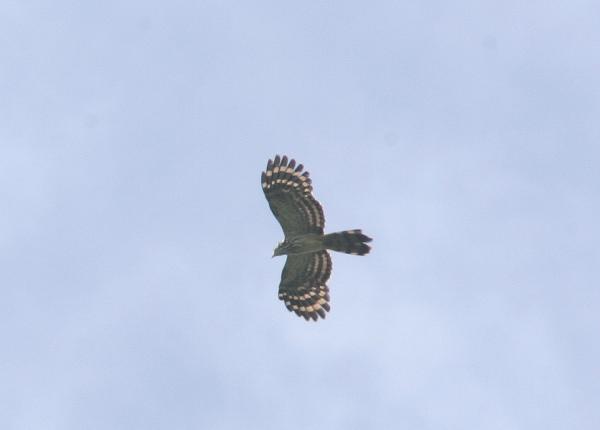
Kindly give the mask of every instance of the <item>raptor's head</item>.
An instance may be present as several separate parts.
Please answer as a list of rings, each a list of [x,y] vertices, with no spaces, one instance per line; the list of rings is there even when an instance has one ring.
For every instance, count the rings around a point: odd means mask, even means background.
[[[285,242],[279,242],[277,246],[274,250],[273,256],[271,257],[279,256],[287,254],[288,243],[284,241]]]

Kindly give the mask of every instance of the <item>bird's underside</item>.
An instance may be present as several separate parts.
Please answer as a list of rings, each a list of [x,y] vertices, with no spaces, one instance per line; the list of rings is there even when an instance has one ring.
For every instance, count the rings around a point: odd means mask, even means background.
[[[327,249],[357,255],[365,255],[371,250],[367,243],[372,240],[358,229],[328,234],[324,234],[324,215],[321,205],[312,195],[312,182],[302,164],[296,165],[295,160],[277,156],[273,160],[269,159],[266,170],[261,175],[262,187],[271,210],[282,227],[286,239],[274,250],[274,256],[287,255],[279,287],[279,298],[284,302],[287,309],[308,320],[312,319],[316,321],[319,317],[324,318],[330,309],[329,300],[329,290],[326,283],[330,276],[332,265],[330,256]]]

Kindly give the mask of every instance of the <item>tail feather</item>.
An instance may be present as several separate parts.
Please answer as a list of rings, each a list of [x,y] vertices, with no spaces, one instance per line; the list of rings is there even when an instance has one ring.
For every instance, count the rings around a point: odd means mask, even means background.
[[[327,249],[357,255],[363,255],[368,254],[371,248],[368,244],[365,244],[373,239],[363,234],[359,228],[354,230],[349,230],[325,235],[325,245]]]

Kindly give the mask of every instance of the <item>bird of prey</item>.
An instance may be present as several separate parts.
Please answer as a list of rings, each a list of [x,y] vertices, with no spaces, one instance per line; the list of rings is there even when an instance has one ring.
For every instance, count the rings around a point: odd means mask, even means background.
[[[285,238],[275,249],[273,256],[288,255],[282,272],[278,296],[285,304],[286,308],[307,320],[311,319],[317,321],[319,317],[323,318],[330,309],[329,300],[329,290],[326,283],[330,276],[332,267],[331,259],[327,249],[357,255],[366,255],[371,249],[367,243],[373,240],[362,233],[360,229],[324,234],[324,215],[321,205],[312,195],[312,182],[302,164],[296,165],[294,158],[288,161],[288,157],[277,155],[273,160],[269,159],[265,170],[261,176],[262,188],[271,210],[282,227]]]

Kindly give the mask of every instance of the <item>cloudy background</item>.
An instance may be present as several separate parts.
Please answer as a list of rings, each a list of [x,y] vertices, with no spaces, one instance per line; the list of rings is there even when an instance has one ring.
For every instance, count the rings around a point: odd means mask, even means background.
[[[600,26],[598,1],[373,1],[369,2],[191,1],[98,2],[5,0],[0,3],[0,364],[0,428],[5,429],[597,429],[600,425],[600,252]],[[324,204],[328,231],[359,227],[374,238],[374,251],[366,257],[335,255],[331,281],[332,311],[324,322],[308,323],[289,313],[275,295],[284,259],[271,259],[272,249],[283,236],[263,197],[259,177],[267,159],[278,153],[294,157],[312,172],[316,197]]]

